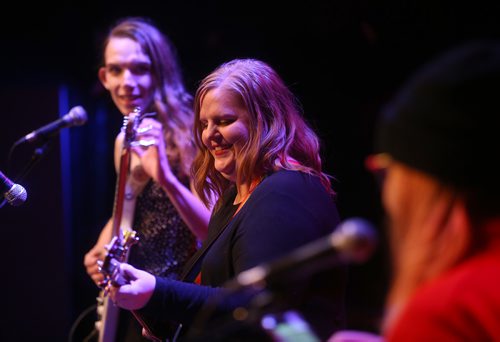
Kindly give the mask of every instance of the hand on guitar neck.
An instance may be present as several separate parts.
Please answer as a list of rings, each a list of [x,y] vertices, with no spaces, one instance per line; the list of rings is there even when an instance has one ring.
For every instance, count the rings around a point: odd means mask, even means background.
[[[99,261],[99,270],[104,276],[104,280],[101,284],[105,296],[109,295],[114,304],[124,309],[130,310],[134,316],[143,327],[143,335],[153,341],[161,342],[161,339],[157,338],[151,331],[147,325],[134,310],[139,309],[146,305],[153,293],[156,280],[154,276],[146,272],[137,269],[128,264],[124,263],[129,248],[138,241],[135,231],[125,231],[123,238],[115,236],[106,248],[108,252],[104,260]],[[127,290],[132,284],[134,288],[141,287],[143,296],[134,297],[136,301],[125,301],[121,300],[122,296],[127,294]]]
[[[135,268],[127,263],[121,263],[119,266],[119,273],[117,280],[110,289],[109,295],[115,304],[121,308],[129,310],[137,310],[143,308],[149,301],[152,295],[156,285],[156,279],[152,274]],[[122,284],[117,284],[120,282],[125,282]],[[129,296],[132,292],[134,296]]]
[[[138,242],[138,239],[135,231],[125,231],[122,239],[116,235],[106,247],[107,253],[104,259],[98,261],[99,271],[103,274],[104,279],[99,286],[105,291],[105,296],[110,295],[114,303],[117,304],[117,288],[121,287],[136,281],[140,278],[134,272],[140,272],[150,275],[146,272],[138,270],[125,263],[128,251],[132,245]],[[137,309],[145,305],[147,301],[141,306],[136,305],[130,306],[121,306],[122,308],[130,310]],[[154,289],[154,276],[151,276],[153,280],[152,288]]]
[[[122,274],[120,271],[120,263],[126,261],[129,249],[133,245],[139,241],[135,231],[124,231],[123,237],[119,236],[114,236],[110,243],[105,247],[107,251],[105,258],[102,260],[98,260],[99,271],[104,277],[103,281],[100,283],[100,287],[104,289],[106,294],[110,286],[120,286],[128,283],[127,279]]]

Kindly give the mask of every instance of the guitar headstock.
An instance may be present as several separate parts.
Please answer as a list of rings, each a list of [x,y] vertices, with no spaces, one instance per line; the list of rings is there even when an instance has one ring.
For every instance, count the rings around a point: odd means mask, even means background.
[[[143,113],[141,107],[135,107],[134,109],[128,116],[124,116],[123,122],[122,129],[125,135],[124,140],[124,147],[127,148],[131,146],[135,139],[137,131],[141,122],[143,118],[148,117],[152,117],[157,114],[154,112],[147,113]]]
[[[139,126],[141,118],[141,107],[135,107],[133,111],[127,116],[124,116],[123,121],[122,130],[125,134],[124,141],[124,147],[129,147],[134,140],[136,135],[137,129]]]
[[[107,252],[104,260],[98,260],[99,271],[104,275],[104,279],[99,286],[105,289],[111,285],[116,285],[120,286],[128,282],[119,273],[119,267],[120,263],[125,262],[127,257],[128,252],[132,245],[136,244],[139,239],[135,231],[131,230],[125,230],[122,236],[114,236],[110,243],[105,246]]]

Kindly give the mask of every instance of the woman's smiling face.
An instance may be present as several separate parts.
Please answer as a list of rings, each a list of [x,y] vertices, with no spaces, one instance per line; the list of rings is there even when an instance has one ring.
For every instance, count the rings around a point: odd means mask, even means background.
[[[147,110],[153,101],[155,88],[155,84],[152,73],[152,63],[148,55],[144,53],[139,43],[129,38],[114,37],[109,40],[105,50],[105,66],[101,67],[98,74],[100,80],[105,88],[109,91],[114,102],[117,107],[123,115],[127,115],[137,107]]]
[[[249,136],[248,119],[249,115],[247,110],[242,104],[240,99],[233,93],[222,88],[217,88],[208,91],[202,100],[200,110],[200,121],[203,128],[202,133],[202,139],[203,143],[213,156],[215,169],[223,175],[228,180],[235,182],[237,173],[237,157],[243,146],[248,140]]]

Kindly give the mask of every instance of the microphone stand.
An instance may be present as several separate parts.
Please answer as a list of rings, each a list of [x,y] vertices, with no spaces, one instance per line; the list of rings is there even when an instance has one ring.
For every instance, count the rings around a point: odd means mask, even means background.
[[[22,182],[22,181],[39,161],[46,155],[49,150],[51,146],[51,140],[46,140],[41,147],[37,147],[33,152],[32,156],[30,160],[25,166],[22,170],[20,174],[14,179],[17,181]]]

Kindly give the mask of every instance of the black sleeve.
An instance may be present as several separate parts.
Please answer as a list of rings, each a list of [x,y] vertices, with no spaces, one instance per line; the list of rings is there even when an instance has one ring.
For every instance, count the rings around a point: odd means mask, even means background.
[[[228,289],[216,288],[178,281],[160,277],[156,277],[156,284],[155,289],[151,298],[145,307],[136,312],[139,318],[142,322],[154,335],[162,340],[171,340],[178,332],[182,335],[186,333],[190,327],[202,318],[204,313],[211,316],[215,314],[224,315],[236,307],[242,305],[242,302],[247,302],[249,298],[246,293],[241,293],[236,296],[234,291]]]

